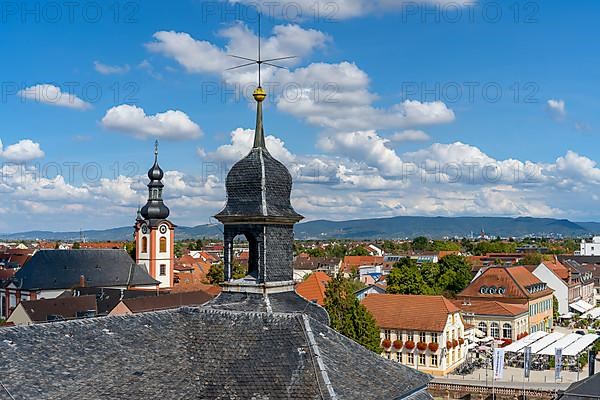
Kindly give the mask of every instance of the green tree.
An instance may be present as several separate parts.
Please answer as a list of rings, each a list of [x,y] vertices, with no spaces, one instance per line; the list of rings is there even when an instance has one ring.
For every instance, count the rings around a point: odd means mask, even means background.
[[[348,280],[339,275],[331,279],[327,285],[325,296],[325,307],[329,314],[332,328],[349,338],[354,340],[365,347],[377,353],[380,353],[380,332],[373,317],[364,306],[360,303],[356,297]]]
[[[305,249],[304,251],[312,257],[325,257],[325,251],[320,247],[316,247],[318,248],[310,249]]]
[[[341,258],[342,258],[346,255],[347,251],[347,249],[344,245],[335,243],[327,248],[326,255],[330,257]]]
[[[453,296],[467,287],[471,281],[473,276],[471,270],[471,265],[466,257],[452,254],[442,258],[439,262],[440,270],[439,284],[442,292],[447,293]]]
[[[559,311],[559,305],[557,297],[554,294],[553,297],[553,319],[558,322],[558,318],[560,314]]]
[[[423,236],[419,236],[419,237],[414,238],[412,242],[412,249],[415,250],[426,250],[429,248],[430,242],[429,244],[429,239]]]
[[[224,280],[224,271],[223,266],[220,262],[219,264],[215,264],[211,266],[207,274],[207,279],[210,284],[219,284],[223,282]]]
[[[183,246],[181,242],[176,242],[174,246],[174,252],[176,257],[179,258],[183,256]]]
[[[128,253],[133,260],[135,261],[136,259],[136,245],[135,241],[130,241],[132,242],[128,242],[125,244],[125,248]]]
[[[79,242],[74,242],[72,248],[73,249],[81,249],[81,246]]]
[[[426,283],[415,261],[409,258],[404,258],[395,264],[387,279],[387,287],[386,292],[393,294],[413,294],[417,295],[430,294],[434,291]]]
[[[348,254],[350,256],[368,256],[369,254],[369,253],[364,247],[360,246],[358,246],[349,251]]]
[[[246,266],[238,262],[234,262],[233,265],[233,279],[239,279],[244,278],[247,274],[247,270]]]
[[[539,265],[543,260],[542,254],[535,252],[527,252],[523,258],[520,263],[522,265]]]

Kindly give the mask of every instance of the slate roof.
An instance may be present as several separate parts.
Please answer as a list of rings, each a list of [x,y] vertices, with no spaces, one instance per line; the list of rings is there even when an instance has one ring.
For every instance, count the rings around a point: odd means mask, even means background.
[[[132,313],[136,313],[169,309],[182,307],[183,306],[199,306],[213,299],[213,296],[203,291],[194,291],[190,292],[186,292],[153,296],[146,296],[121,300],[124,304]]]
[[[66,289],[80,286],[80,277],[85,276],[85,286],[91,287],[135,286],[156,285],[160,282],[155,280],[140,266],[135,264],[129,255],[125,250],[103,249],[81,249],[79,250],[41,250],[35,253],[29,262],[15,274],[14,282],[17,287],[24,290],[53,289]]]
[[[141,297],[156,296],[156,291],[144,290],[126,290],[107,288],[91,288],[88,287],[84,288],[77,288],[78,295],[95,295],[96,300],[98,315],[106,315],[118,305],[121,300]]]
[[[379,327],[384,328],[413,330],[417,331],[442,332],[446,325],[449,313],[456,313],[460,311],[452,302],[442,296],[409,295],[389,294],[372,294],[363,298],[362,303],[373,316]]]
[[[327,325],[330,323],[329,316],[325,309],[318,305],[308,301],[293,291],[289,291],[280,293],[266,295],[251,293],[246,293],[230,292],[224,291],[211,301],[204,305],[205,307],[220,310],[251,312],[280,313],[303,313],[320,322]]]
[[[600,373],[597,374],[570,385],[568,389],[563,393],[558,396],[558,400],[591,400],[600,398]]]
[[[290,200],[292,185],[292,178],[286,167],[272,156],[265,147],[251,149],[249,154],[234,165],[229,172],[226,179],[227,203],[224,209],[215,216],[219,221],[224,218],[244,216],[249,217],[279,217],[289,219],[295,222],[303,218],[292,207]]]
[[[256,313],[212,310],[202,307],[38,325],[0,329],[0,376],[6,391],[0,389],[0,400],[33,398],[56,399],[78,398],[95,399],[268,399],[431,399],[425,391],[429,376],[379,356],[313,319],[303,314]]]

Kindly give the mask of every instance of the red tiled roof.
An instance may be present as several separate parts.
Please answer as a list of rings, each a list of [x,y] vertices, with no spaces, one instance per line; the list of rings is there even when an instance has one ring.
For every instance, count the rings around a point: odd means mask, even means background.
[[[83,243],[80,243],[80,248],[83,249],[121,249],[125,248],[125,243],[121,242],[87,242]]]
[[[467,305],[461,300],[454,300],[453,303],[465,313],[472,313],[477,315],[500,316],[517,316],[528,312],[527,306],[525,305],[505,303],[498,301],[474,300],[469,300]]]
[[[175,286],[171,289],[171,293],[179,293],[188,292],[203,291],[213,296],[217,295],[222,291],[220,286],[201,283],[195,282],[197,283],[181,284]]]
[[[418,331],[442,332],[446,326],[448,315],[461,311],[451,301],[442,296],[399,295],[395,294],[373,294],[364,298],[362,302],[376,320],[377,324],[380,328],[413,330]]]
[[[561,279],[566,281],[570,278],[570,273],[569,269],[562,264],[557,260],[553,260],[555,261],[543,261],[543,264],[549,269],[553,272]]]
[[[325,272],[317,271],[312,273],[302,282],[295,286],[296,291],[299,295],[303,297],[309,301],[315,301],[320,305],[324,305],[325,293],[326,288],[327,284],[331,279]]]
[[[341,267],[341,271],[345,272],[349,272],[356,269],[360,266],[365,265],[378,265],[383,264],[384,258],[383,256],[345,256],[342,263]]]
[[[460,298],[469,298],[496,299],[514,298],[519,299],[538,298],[552,293],[552,290],[548,288],[539,292],[531,293],[525,287],[543,283],[540,280],[523,266],[494,266],[488,268],[476,279],[469,284],[458,296]],[[504,294],[481,294],[479,289],[483,286],[501,288],[505,288]]]

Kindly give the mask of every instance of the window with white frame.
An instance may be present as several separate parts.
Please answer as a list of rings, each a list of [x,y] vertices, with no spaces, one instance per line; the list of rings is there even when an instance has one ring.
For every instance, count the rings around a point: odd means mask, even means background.
[[[432,354],[430,357],[431,366],[433,367],[437,367],[438,365],[438,356],[436,354]]]
[[[503,338],[508,338],[508,339],[512,338],[512,325],[508,323],[504,323],[503,326],[503,330],[502,328],[503,335],[502,333]]]
[[[494,322],[492,322],[490,326],[490,335],[495,338],[499,338],[500,336],[500,328],[498,323]]]

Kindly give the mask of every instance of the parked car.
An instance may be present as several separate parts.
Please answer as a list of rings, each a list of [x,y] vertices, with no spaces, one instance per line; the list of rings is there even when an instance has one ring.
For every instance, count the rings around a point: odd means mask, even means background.
[[[584,335],[586,334],[585,331],[581,330],[576,330],[575,333],[580,335]]]

